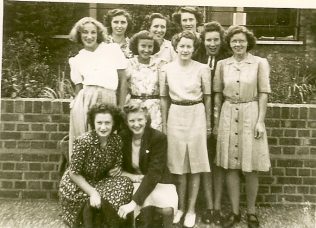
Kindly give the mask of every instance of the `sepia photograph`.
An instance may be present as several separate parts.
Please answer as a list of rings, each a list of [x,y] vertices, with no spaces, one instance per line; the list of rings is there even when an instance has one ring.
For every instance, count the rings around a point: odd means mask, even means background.
[[[0,228],[196,228],[316,228],[316,2],[305,0],[220,1],[160,0],[154,1],[92,0],[70,1],[44,0],[38,1],[2,0],[1,38],[0,147]]]

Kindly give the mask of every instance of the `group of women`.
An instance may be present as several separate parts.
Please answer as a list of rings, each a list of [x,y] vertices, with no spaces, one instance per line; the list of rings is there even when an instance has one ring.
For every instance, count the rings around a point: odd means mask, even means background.
[[[269,171],[270,165],[267,137],[264,124],[267,102],[267,95],[270,91],[269,78],[269,66],[267,60],[248,53],[255,46],[256,38],[245,26],[230,26],[226,32],[218,22],[205,23],[202,33],[197,32],[197,27],[202,21],[202,15],[198,7],[179,7],[172,18],[181,28],[181,32],[174,35],[170,42],[164,38],[169,25],[169,19],[159,13],[152,13],[145,18],[141,31],[128,38],[132,26],[131,17],[125,10],[118,9],[110,10],[105,17],[104,25],[92,18],[86,17],[78,21],[70,32],[70,39],[83,45],[83,49],[74,57],[70,58],[71,78],[76,88],[76,96],[71,105],[70,126],[70,165],[62,178],[59,192],[63,218],[70,227],[97,227],[106,224],[110,227],[127,227],[131,222],[127,218],[135,216],[134,223],[137,227],[172,227],[172,224],[182,223],[186,227],[194,227],[196,220],[195,208],[201,179],[206,205],[206,209],[202,215],[202,221],[225,227],[232,227],[240,221],[239,201],[240,197],[240,176],[245,175],[247,203],[247,219],[248,227],[259,227],[255,204],[258,188],[258,171]],[[225,217],[221,212],[221,199],[224,180],[226,180],[227,190],[231,203],[232,212]]]

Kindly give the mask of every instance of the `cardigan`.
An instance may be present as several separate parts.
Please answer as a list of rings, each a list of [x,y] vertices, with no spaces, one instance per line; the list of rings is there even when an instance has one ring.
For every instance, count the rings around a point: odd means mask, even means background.
[[[167,167],[167,137],[163,133],[148,126],[146,126],[141,142],[140,150],[139,155],[139,168],[144,177],[138,189],[133,196],[133,200],[139,205],[142,205],[147,197],[153,190],[158,183],[168,184],[172,184],[171,175]],[[123,142],[123,149],[122,147],[123,155],[123,170],[130,173],[136,173],[136,171],[132,165],[132,132],[129,130],[123,130],[120,134],[122,138]]]

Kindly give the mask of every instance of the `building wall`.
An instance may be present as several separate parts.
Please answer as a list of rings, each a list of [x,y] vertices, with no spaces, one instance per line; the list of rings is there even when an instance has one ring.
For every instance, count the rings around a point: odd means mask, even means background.
[[[68,133],[69,111],[69,102],[65,100],[31,99],[1,99],[0,147],[0,198],[36,198],[55,199],[57,195],[58,184],[60,176],[58,170],[60,165],[62,152],[58,148],[58,142]],[[293,105],[269,104],[267,112],[266,124],[271,156],[272,167],[269,173],[260,173],[260,186],[258,198],[258,203],[263,204],[300,203],[308,201],[316,205],[316,105]]]

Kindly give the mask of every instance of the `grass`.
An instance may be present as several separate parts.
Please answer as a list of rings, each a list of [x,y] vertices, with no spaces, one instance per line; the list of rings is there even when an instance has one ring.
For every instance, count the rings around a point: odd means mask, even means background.
[[[60,213],[58,205],[56,201],[26,200],[0,199],[0,228],[65,228],[67,227],[60,218],[59,213]],[[315,220],[316,214],[315,208],[309,204],[307,202],[305,205],[297,206],[284,205],[259,207],[258,211],[261,227],[266,228],[316,228]],[[196,228],[210,228],[215,227],[212,225],[208,225],[201,223],[200,218],[198,218]],[[242,214],[242,221],[234,228],[246,228],[245,214]],[[243,207],[241,211],[245,211]]]

